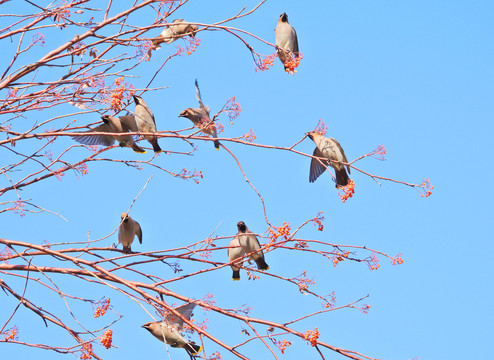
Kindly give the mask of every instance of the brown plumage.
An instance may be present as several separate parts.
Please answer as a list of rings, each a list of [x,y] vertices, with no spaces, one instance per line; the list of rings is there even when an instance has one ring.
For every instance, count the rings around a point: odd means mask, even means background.
[[[288,22],[288,17],[286,13],[282,13],[279,18],[278,23],[275,29],[275,44],[277,48],[277,52],[280,59],[283,64],[290,60],[293,55],[298,58],[299,56],[299,51],[297,35],[295,30]],[[285,71],[287,68],[285,65]]]
[[[154,115],[143,99],[140,97],[135,95],[133,96],[135,103],[135,121],[139,132],[147,132],[145,133],[153,132],[151,133],[157,132]],[[163,151],[158,144],[158,140],[156,135],[147,135],[143,137],[149,141],[152,146],[155,153],[159,153]]]
[[[123,246],[123,250],[126,254],[131,252],[131,245],[134,241],[134,237],[137,236],[141,245],[142,243],[142,231],[140,226],[138,222],[134,220],[129,216],[127,212],[126,212],[121,215],[121,223],[118,230],[118,243],[121,243]]]
[[[312,131],[307,133],[308,137],[314,141],[316,145],[313,154],[314,157],[325,158],[320,160],[312,158],[310,167],[309,180],[312,183],[325,171],[327,166],[331,166],[335,170],[336,184],[337,189],[347,186],[350,179],[348,175],[350,172],[350,167],[340,163],[348,163],[346,156],[339,142],[333,138],[327,138],[318,133],[320,132]]]
[[[199,108],[188,108],[184,110],[180,113],[179,117],[184,117],[192,121],[194,125],[198,128],[204,133],[212,136],[216,138],[217,136],[217,129],[216,125],[210,118],[210,110],[209,106],[205,106],[202,101],[197,79],[196,79],[195,83],[196,89],[196,97],[199,104]],[[217,151],[220,147],[220,143],[218,140],[214,140],[214,146]]]
[[[257,237],[249,230],[243,221],[237,223],[238,232],[234,239],[229,243],[228,252],[229,262],[239,259],[238,261],[233,262],[231,266],[233,272],[232,279],[235,280],[240,280],[240,268],[243,264],[243,260],[239,260],[242,258],[246,255],[255,262],[259,270],[268,270],[269,266],[265,261],[264,255]]]
[[[77,136],[71,137],[76,141],[82,144],[89,145],[94,145],[111,146],[117,141],[121,147],[130,147],[136,152],[141,153],[145,153],[147,152],[138,146],[131,135],[118,136],[106,135],[92,135],[92,133],[97,132],[118,133],[137,132],[137,128],[134,117],[131,115],[122,116],[117,118],[109,115],[103,115],[101,118],[104,123],[84,133],[84,136]]]
[[[202,347],[197,345],[194,343],[186,340],[181,334],[184,322],[182,319],[170,312],[164,317],[162,321],[149,322],[143,325],[142,327],[149,331],[152,335],[161,341],[175,348],[184,348],[189,355],[196,355],[201,351]],[[190,320],[195,304],[193,303],[188,303],[175,308],[174,309],[186,319]]]
[[[160,35],[156,38],[152,40],[153,50],[156,50],[161,48],[160,44],[163,43],[169,44],[173,42],[182,37],[187,36],[195,37],[195,34],[198,30],[198,26],[192,24],[188,22],[183,19],[175,19],[172,23],[168,24],[166,28],[163,29]]]

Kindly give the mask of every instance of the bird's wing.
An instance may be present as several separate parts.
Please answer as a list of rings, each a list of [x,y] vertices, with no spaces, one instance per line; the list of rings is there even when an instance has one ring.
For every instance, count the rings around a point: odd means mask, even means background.
[[[345,154],[343,149],[340,144],[337,140],[331,137],[330,140],[332,140],[336,145],[340,152],[342,157],[342,161],[346,163],[348,163],[348,161]],[[347,169],[349,174],[351,173],[350,166],[347,165]]]
[[[203,102],[202,104],[201,94],[199,88],[197,78],[195,81],[196,93],[196,97],[198,101],[201,108],[204,107]]]
[[[309,180],[311,183],[315,181],[326,169],[329,163],[327,159],[318,161],[320,160],[313,158],[312,158],[310,167]],[[324,158],[325,157],[320,150],[316,147],[313,153],[314,158],[315,157],[320,157]]]
[[[195,81],[196,93],[196,97],[198,101],[200,109],[202,109],[206,111],[209,118],[209,114],[210,110],[209,106],[205,106],[202,101],[201,93],[200,92],[197,79]]]
[[[76,141],[82,144],[87,145],[98,145],[109,146],[113,145],[115,141],[113,137],[108,135],[89,135],[85,136],[77,136],[71,137]],[[90,134],[96,132],[108,132],[110,127],[106,124],[102,124],[88,131],[83,133]]]
[[[148,106],[147,105],[143,107],[145,108],[145,109],[148,114],[152,120],[153,124],[155,124],[155,119],[154,115]]]
[[[177,331],[181,331],[181,330],[183,326],[183,320],[172,313],[170,312],[165,316],[164,321],[166,322],[170,325],[174,327]],[[193,310],[196,305],[193,303],[188,303],[186,304],[185,304],[175,308],[175,310],[181,314],[185,319],[189,320],[192,314]]]
[[[119,119],[122,125],[123,130],[133,132],[137,132],[138,130],[134,115],[128,114],[127,115],[119,117]]]
[[[179,312],[183,317],[189,320],[196,305],[195,303],[188,303],[186,304],[185,304],[175,308],[175,310]]]
[[[258,236],[255,236],[253,232],[248,229],[246,233],[248,239],[250,239],[258,246],[255,250],[259,249],[261,246],[257,237]],[[254,246],[255,248],[255,245]]]
[[[299,51],[297,35],[295,29],[292,27],[294,38],[293,52],[298,58],[299,54]]]
[[[138,222],[134,220],[135,225],[135,233],[137,236],[139,240],[139,243],[142,244],[142,230],[139,223]]]

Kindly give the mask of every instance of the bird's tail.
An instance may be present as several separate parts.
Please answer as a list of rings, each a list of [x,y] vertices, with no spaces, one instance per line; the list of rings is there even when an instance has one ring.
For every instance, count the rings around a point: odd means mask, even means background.
[[[126,254],[129,254],[131,251],[131,247],[129,246],[125,246],[124,244],[123,248],[123,252]]]
[[[240,279],[240,271],[238,270],[233,270],[232,280],[235,281],[239,281]]]
[[[159,37],[157,38],[156,38],[152,40],[151,41],[152,45],[152,49],[155,50],[161,49],[161,48],[160,44],[164,41]]]
[[[336,188],[340,188],[344,187],[348,185],[350,179],[347,173],[345,168],[342,165],[341,169],[337,170],[335,168],[336,182]]]
[[[214,146],[216,150],[219,150],[220,148],[220,142],[217,140],[214,141]]]
[[[191,342],[189,342],[185,347],[186,351],[192,355],[197,355],[200,351],[201,353],[202,347]]]
[[[269,266],[268,265],[265,261],[264,258],[260,258],[255,261],[259,270],[269,270]]]
[[[155,153],[161,153],[162,151],[162,150],[159,145],[158,142],[157,138],[153,138],[150,142],[153,147],[153,149]]]
[[[147,152],[136,144],[134,143],[132,146],[133,151],[137,153],[141,153],[143,154]]]

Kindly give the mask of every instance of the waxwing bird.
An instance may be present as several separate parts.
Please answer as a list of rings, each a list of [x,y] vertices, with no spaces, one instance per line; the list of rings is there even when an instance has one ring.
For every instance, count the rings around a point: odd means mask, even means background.
[[[299,56],[299,50],[297,36],[295,29],[288,23],[288,17],[286,13],[280,14],[279,20],[275,29],[275,44],[277,48],[277,52],[280,59],[283,64],[290,60],[293,55],[298,58]],[[285,65],[285,71],[287,68]]]
[[[122,243],[124,253],[130,253],[131,249],[131,244],[133,243],[135,236],[137,236],[141,245],[142,243],[142,231],[140,226],[138,222],[134,220],[129,216],[127,212],[126,212],[121,215],[122,220],[119,227],[118,234],[118,243]]]
[[[162,321],[149,322],[143,325],[142,327],[149,331],[152,335],[161,341],[175,348],[184,348],[189,355],[197,355],[203,348],[194,343],[186,340],[181,334],[184,322],[182,319],[170,312],[166,315]],[[188,303],[175,308],[175,310],[181,314],[185,319],[189,320],[195,305],[194,303]]]
[[[268,270],[269,268],[268,264],[265,261],[263,252],[260,249],[261,247],[257,238],[247,227],[243,221],[237,223],[238,232],[236,236],[246,255],[248,253],[250,258],[256,263],[259,270]]]
[[[236,281],[240,280],[240,265],[241,267],[244,261],[240,260],[244,255],[245,257],[245,252],[239,241],[239,237],[237,236],[229,243],[228,252],[228,258],[230,262],[236,259],[240,259],[232,264],[231,268],[233,272],[232,279]]]
[[[153,133],[157,131],[154,116],[150,109],[141,97],[135,95],[133,96],[135,103],[135,120],[139,132],[151,132]],[[152,135],[150,136],[144,136],[145,139],[149,141],[152,146],[155,153],[159,153],[163,151],[158,144],[158,141],[156,135]]]
[[[349,181],[350,180],[344,165],[341,163],[348,163],[346,156],[339,142],[333,138],[326,138],[316,131],[307,132],[308,137],[313,140],[317,147],[314,149],[313,156],[328,159],[326,160],[318,160],[313,157],[310,166],[309,181],[312,183],[325,171],[328,165],[332,167],[335,171],[336,181],[336,188],[341,188],[347,186]],[[348,173],[350,173],[350,168],[347,164]],[[339,161],[335,162],[329,160]]]
[[[199,104],[199,108],[188,108],[184,110],[180,113],[179,117],[183,117],[187,118],[192,121],[194,125],[202,131],[202,132],[217,138],[217,129],[216,125],[210,118],[210,110],[209,106],[205,106],[202,101],[197,79],[196,79],[195,83],[196,91],[196,97]],[[214,140],[214,146],[217,151],[220,147],[220,143],[218,140]]]
[[[138,146],[131,135],[120,136],[104,135],[90,135],[91,133],[98,132],[116,133],[137,132],[137,127],[133,116],[125,116],[116,118],[109,115],[103,115],[101,118],[104,123],[84,133],[89,135],[72,137],[76,141],[82,144],[89,145],[97,145],[110,146],[114,144],[115,140],[118,141],[121,147],[128,147],[139,153],[145,153],[147,152]]]
[[[195,37],[195,34],[198,30],[198,26],[192,24],[188,22],[183,19],[175,19],[172,23],[162,30],[161,34],[156,38],[152,40],[153,49],[156,50],[161,48],[160,44],[164,42],[164,43],[169,44],[173,42],[182,37],[188,36]]]

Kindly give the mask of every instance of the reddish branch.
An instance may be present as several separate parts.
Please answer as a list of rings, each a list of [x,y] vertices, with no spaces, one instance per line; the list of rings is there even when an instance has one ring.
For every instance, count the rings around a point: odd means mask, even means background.
[[[0,263],[0,269],[1,273],[22,272],[62,273],[69,276],[75,276],[79,278],[86,278],[90,281],[96,281],[102,284],[109,282],[123,286],[137,294],[138,298],[156,307],[163,308],[173,312],[169,306],[147,291],[165,296],[169,296],[182,301],[194,301],[199,305],[223,315],[244,321],[249,324],[254,323],[276,328],[303,339],[304,334],[288,327],[288,325],[308,317],[318,315],[331,310],[331,309],[322,310],[282,324],[275,323],[267,320],[253,318],[220,308],[210,304],[194,300],[173,292],[167,289],[161,288],[161,282],[153,283],[145,283],[123,278],[115,274],[116,269],[130,269],[140,263],[159,261],[173,256],[164,256],[140,262],[133,262],[110,269],[103,268],[100,261],[91,261],[69,255],[67,253],[83,253],[92,254],[96,251],[117,251],[116,249],[104,248],[77,248],[54,250],[45,246],[36,245],[18,241],[0,239],[0,242],[11,248],[24,248],[22,257],[36,258],[42,255],[47,255],[59,259],[69,261],[74,264],[77,268],[36,266],[30,264],[24,265],[5,263],[20,257],[14,254],[2,258],[3,263]],[[186,321],[189,326],[200,334],[207,337],[243,359],[247,357],[235,351],[233,347],[229,346],[205,331]],[[328,344],[318,340],[317,344],[353,359],[368,358],[357,354],[353,354],[346,350]],[[191,251],[187,247],[177,248],[187,252],[174,256],[178,259],[188,260],[192,254],[197,253],[197,250]],[[121,257],[112,259],[102,258],[112,263],[116,260],[125,258]],[[223,247],[214,247],[213,251],[224,251]],[[151,253],[142,253],[140,254],[132,254],[132,256],[145,256]],[[171,281],[178,281],[188,276],[181,276]],[[354,302],[342,307],[353,307],[356,302]],[[203,262],[213,264],[209,261],[200,260]],[[231,263],[226,263],[222,266],[227,266]],[[280,279],[290,280],[275,276]],[[215,269],[221,268],[214,266]]]
[[[132,7],[113,15],[111,0],[101,10],[84,7],[90,0],[54,3],[45,8],[27,0],[37,11],[18,18],[18,14],[3,14],[2,19],[11,19],[12,23],[0,30],[0,40],[17,42],[12,58],[0,76],[0,90],[4,90],[5,96],[0,103],[0,115],[13,117],[0,123],[0,131],[7,136],[0,141],[0,147],[17,159],[11,164],[2,164],[0,171],[10,185],[0,189],[0,197],[13,190],[18,199],[1,202],[0,214],[7,211],[23,213],[26,205],[41,211],[47,211],[22,199],[18,190],[53,177],[61,178],[69,169],[85,175],[89,162],[103,161],[135,167],[149,166],[178,178],[195,180],[203,174],[185,170],[173,171],[161,165],[159,156],[137,160],[121,160],[99,157],[118,145],[95,150],[74,160],[74,150],[81,149],[82,145],[69,146],[56,155],[47,152],[50,144],[65,137],[88,136],[80,132],[99,123],[95,120],[102,114],[115,115],[131,106],[131,95],[153,90],[149,87],[169,62],[182,54],[181,48],[164,59],[149,80],[146,89],[135,89],[129,84],[120,85],[120,78],[132,78],[135,69],[147,60],[151,34],[167,26],[171,15],[186,4],[187,0],[158,2],[154,0],[135,1]],[[306,273],[291,278],[271,273],[264,275],[296,286],[297,290],[320,299],[326,308],[283,323],[250,317],[247,312],[222,308],[207,300],[195,300],[167,289],[164,285],[230,266],[233,262],[223,262],[226,246],[215,245],[232,236],[203,239],[179,248],[128,254],[114,248],[89,246],[94,240],[75,247],[78,243],[39,245],[13,240],[0,239],[5,248],[0,254],[0,271],[2,275],[25,280],[24,291],[15,291],[0,277],[0,287],[20,302],[0,331],[3,332],[21,304],[47,323],[54,324],[70,334],[78,344],[72,348],[30,343],[12,339],[0,340],[65,353],[86,351],[99,360],[89,347],[95,339],[83,340],[81,334],[65,324],[58,316],[43,309],[42,305],[25,298],[25,291],[29,282],[33,282],[65,298],[96,303],[64,293],[47,274],[60,274],[107,287],[139,303],[146,303],[159,312],[166,310],[181,318],[192,329],[241,359],[248,358],[238,350],[252,340],[259,340],[277,360],[277,355],[265,339],[274,340],[274,336],[289,335],[306,341],[306,334],[288,327],[301,320],[344,308],[366,309],[356,307],[364,298],[335,308],[331,296],[318,294],[309,288],[313,282]],[[228,143],[287,152],[310,159],[314,156],[295,149],[306,136],[289,147],[254,143],[255,136],[252,131],[237,138],[217,138],[236,163],[244,179],[259,197],[270,236],[259,236],[267,241],[262,248],[265,252],[289,250],[307,252],[331,260],[334,266],[344,260],[366,263],[370,269],[376,269],[377,256],[388,258],[394,264],[403,262],[401,258],[361,246],[334,244],[318,240],[295,237],[299,230],[312,222],[321,226],[322,217],[307,220],[293,231],[273,226],[270,222],[263,197],[245,173],[237,155],[224,145]],[[245,342],[232,346],[182,316],[164,300],[164,296],[186,302],[193,302],[220,315],[244,322],[255,335]],[[273,44],[249,32],[225,24],[253,14],[267,1],[262,0],[248,12],[245,7],[233,16],[211,24],[197,23],[200,31],[220,30],[232,35],[247,47],[259,68],[263,58],[249,41],[275,48]],[[34,47],[43,44],[43,36],[37,32],[55,30],[72,31],[70,40],[48,52],[37,61],[27,64],[18,65]],[[200,130],[188,128],[175,131],[159,131],[156,137],[181,139],[193,146],[190,151],[180,152],[167,149],[169,155],[189,156],[196,150],[193,141],[212,141],[217,139],[202,135]],[[386,180],[422,190],[428,197],[431,187],[428,181],[416,184],[376,175],[355,166],[358,161],[368,157],[382,157],[386,149],[379,148],[346,164],[374,180]],[[16,127],[26,118],[39,118],[40,110],[49,110],[69,104],[83,110],[32,123],[31,129],[19,131]],[[320,349],[326,348],[351,359],[372,359],[365,355],[312,339],[313,345],[321,358],[325,358]],[[175,275],[165,278],[142,271],[141,266],[159,262],[168,266]],[[131,16],[150,9],[156,13],[153,21],[143,26],[130,23]],[[78,22],[70,18],[70,14],[79,14],[90,11],[102,20]],[[94,112],[94,123],[82,126],[74,124],[74,117]],[[237,103],[235,108],[225,106],[211,119],[214,123],[222,113],[239,115],[240,108]],[[61,262],[61,266],[42,266],[34,263],[46,256]],[[201,269],[187,273],[184,264],[201,263]],[[31,164],[36,170],[20,172],[22,177],[15,179],[13,175]],[[19,142],[33,146],[30,150],[19,150],[15,147]],[[258,327],[267,327],[269,335],[261,335]],[[110,102],[116,91],[121,103]],[[131,134],[93,133],[118,137]],[[141,277],[144,281],[130,280],[124,276]],[[250,273],[259,271],[246,265],[244,269]],[[34,277],[32,273],[44,275],[43,281]],[[358,250],[371,254],[366,257],[359,256]],[[148,133],[130,133],[137,136],[152,135]],[[33,36],[30,43],[26,44],[28,34]],[[188,50],[199,43],[190,42]],[[137,55],[128,54],[129,49],[136,51]],[[219,252],[219,260],[211,257]],[[49,125],[53,129],[39,130]],[[32,140],[46,140],[40,144]]]

